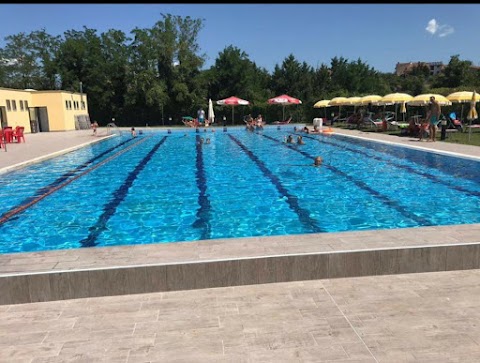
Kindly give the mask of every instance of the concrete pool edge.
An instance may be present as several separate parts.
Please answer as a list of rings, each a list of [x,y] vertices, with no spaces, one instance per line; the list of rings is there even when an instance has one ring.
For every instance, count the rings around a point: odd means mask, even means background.
[[[114,247],[101,248],[104,257],[111,253],[113,260],[105,260],[103,265],[91,263],[98,249],[83,249],[82,253],[89,258],[90,263],[83,266],[77,262],[70,268],[37,270],[33,268],[11,272],[0,272],[0,305],[119,295],[245,285],[319,279],[473,269],[480,268],[480,241],[476,237],[480,228],[480,224],[474,225],[446,226],[434,228],[428,227],[388,231],[382,235],[387,240],[401,231],[408,233],[410,229],[417,237],[417,244],[412,239],[410,245],[398,246],[379,246],[375,248],[354,248],[354,239],[350,249],[327,250],[320,248],[315,251],[304,252],[306,240],[316,241],[330,239],[328,234],[310,235],[295,244],[295,236],[264,237],[249,239],[254,244],[260,241],[272,247],[267,254],[263,249],[244,257],[223,255],[219,253],[202,258],[182,258],[180,251],[175,258],[165,259],[161,262],[141,261],[141,254],[148,250],[162,254],[191,247],[192,243],[180,243],[175,246],[159,245]],[[226,250],[234,242],[234,249],[240,247],[247,239],[234,239],[227,241],[204,241],[194,242],[196,248],[201,244],[215,248],[223,244]],[[121,264],[113,257],[123,249],[129,256],[134,249],[140,251],[136,258]],[[347,240],[355,235],[366,242],[375,235],[368,232],[331,234]],[[467,231],[472,226],[471,236],[464,241],[452,242],[451,236]],[[35,259],[41,261],[55,255],[55,251],[38,253],[29,261],[32,268]],[[14,265],[19,259],[28,258],[27,254],[10,254],[11,261]],[[72,250],[66,250],[55,266],[63,260],[73,259]],[[285,246],[292,252],[285,252]],[[375,236],[383,232],[376,231]]]

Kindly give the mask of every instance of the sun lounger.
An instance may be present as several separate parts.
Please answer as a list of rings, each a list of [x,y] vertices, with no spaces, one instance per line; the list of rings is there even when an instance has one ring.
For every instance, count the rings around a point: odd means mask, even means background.
[[[291,122],[292,118],[291,116],[290,118],[284,121],[276,121],[272,123],[274,124],[289,124]]]

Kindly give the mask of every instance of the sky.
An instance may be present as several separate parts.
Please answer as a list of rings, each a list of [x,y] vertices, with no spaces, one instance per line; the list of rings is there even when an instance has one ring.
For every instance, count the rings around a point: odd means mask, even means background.
[[[45,29],[49,35],[61,35],[68,30],[83,30],[83,26],[97,30],[98,35],[110,29],[123,30],[128,36],[134,28],[149,28],[162,18],[161,14],[170,14],[202,20],[203,25],[198,38],[201,53],[206,55],[204,69],[212,66],[220,52],[231,45],[245,52],[251,61],[271,72],[291,54],[298,60],[316,68],[324,64],[329,66],[333,57],[342,57],[350,61],[360,60],[379,72],[394,72],[396,62],[439,62],[448,63],[452,55],[459,55],[461,60],[468,60],[480,67],[480,4],[265,4],[193,4],[0,4],[0,47],[6,46],[5,36]]]

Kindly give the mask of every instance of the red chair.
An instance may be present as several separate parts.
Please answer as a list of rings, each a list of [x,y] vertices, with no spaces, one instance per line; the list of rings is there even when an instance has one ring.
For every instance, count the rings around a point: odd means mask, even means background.
[[[17,143],[20,143],[23,138],[23,142],[25,142],[24,133],[24,127],[22,126],[17,126],[15,130],[12,135],[12,139],[15,139]]]
[[[5,140],[6,143],[12,143],[13,141],[13,131],[12,127],[6,127],[3,129],[3,133]]]
[[[6,147],[5,143],[6,144],[3,132],[4,131],[0,129],[0,148],[3,148],[1,147],[5,148]]]

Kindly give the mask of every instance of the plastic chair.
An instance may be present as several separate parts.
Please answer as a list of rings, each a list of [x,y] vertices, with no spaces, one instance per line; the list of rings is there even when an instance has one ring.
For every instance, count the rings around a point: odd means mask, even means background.
[[[12,143],[13,139],[13,131],[12,127],[6,127],[3,129],[3,133],[4,137],[6,143]]]
[[[6,141],[4,135],[3,130],[0,129],[0,148],[6,148]]]
[[[25,142],[24,133],[24,127],[20,126],[17,126],[15,130],[12,135],[13,136],[12,139],[15,139],[17,143],[20,143],[23,138],[23,142]]]

